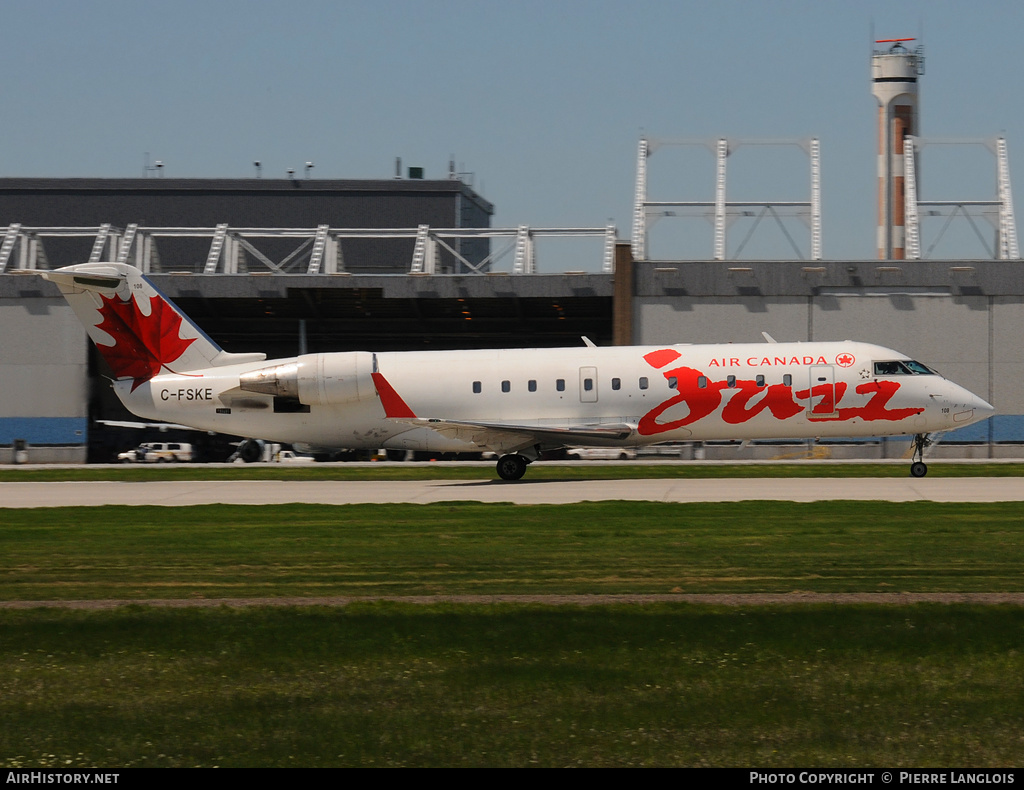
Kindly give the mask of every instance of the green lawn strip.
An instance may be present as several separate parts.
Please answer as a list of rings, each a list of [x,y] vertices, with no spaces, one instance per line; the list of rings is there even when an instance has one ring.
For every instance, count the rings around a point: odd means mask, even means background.
[[[455,479],[460,480],[492,479],[496,477],[493,462],[467,465],[381,463],[363,466],[336,464],[294,467],[234,465],[230,466],[176,465],[90,467],[51,469],[0,468],[0,482],[211,480],[294,480],[298,481]],[[752,478],[909,477],[909,462],[892,464],[860,463],[739,464],[699,464],[693,463],[643,464],[639,463],[566,465],[540,462],[531,465],[527,472],[528,480],[551,480]],[[1024,477],[1024,463],[963,464],[929,463],[929,477]]]
[[[975,768],[1019,765],[1024,758],[1024,608],[955,605],[750,607],[732,608],[668,605],[574,607],[360,604],[341,609],[295,608],[172,610],[133,606],[112,611],[0,610],[0,768],[72,770],[145,766],[581,766],[938,767]]]
[[[323,505],[69,508],[6,510],[0,533],[0,600],[39,600],[492,594],[579,594],[813,592],[1014,592],[1024,590],[1024,513],[1018,503],[752,502],[695,504],[606,502],[536,506],[466,503],[327,506]]]

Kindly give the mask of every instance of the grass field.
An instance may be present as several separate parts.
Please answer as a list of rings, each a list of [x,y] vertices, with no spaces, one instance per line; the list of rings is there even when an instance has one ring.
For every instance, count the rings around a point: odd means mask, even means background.
[[[881,607],[755,607],[732,610],[676,605],[588,607],[376,605],[332,609],[155,610],[140,607],[107,612],[0,612],[0,766],[62,768],[152,766],[520,766],[994,767],[1019,765],[1024,754],[1022,620],[1020,608],[953,606]]]
[[[379,595],[696,593],[779,592],[1024,591],[1024,510],[1019,503],[978,504],[854,502],[751,502],[684,505],[640,502],[579,503],[574,505],[514,506],[462,502],[426,505],[127,507],[7,510],[0,534],[0,600]]]
[[[1,511],[0,600],[121,598],[140,603],[111,610],[0,610],[0,767],[257,766],[504,766],[508,765],[842,767],[1006,767],[1024,761],[1024,607],[955,605],[878,606],[512,605],[361,603],[342,607],[152,608],[145,599],[351,595],[732,592],[1021,592],[1024,512],[1019,504],[747,503],[728,504],[590,503],[560,506],[481,505],[114,507]]]

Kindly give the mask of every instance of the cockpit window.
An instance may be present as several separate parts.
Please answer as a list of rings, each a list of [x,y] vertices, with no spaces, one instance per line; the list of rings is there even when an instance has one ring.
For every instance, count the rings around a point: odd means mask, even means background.
[[[904,375],[934,375],[934,372],[922,363],[912,360],[895,360],[891,361],[878,361],[874,362],[874,375],[879,376]]]
[[[897,375],[906,373],[907,371],[903,369],[898,361],[883,361],[874,363],[874,374],[883,376],[888,375]]]
[[[913,360],[907,360],[903,363],[915,374],[935,375],[935,372],[923,364]]]

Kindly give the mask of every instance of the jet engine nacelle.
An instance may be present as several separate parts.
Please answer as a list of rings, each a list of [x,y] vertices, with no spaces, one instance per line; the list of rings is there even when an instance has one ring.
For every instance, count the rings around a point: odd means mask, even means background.
[[[240,376],[240,390],[296,399],[304,405],[317,406],[349,403],[374,396],[376,391],[372,379],[374,356],[371,352],[345,352],[335,353],[302,355],[289,362],[245,373]]]

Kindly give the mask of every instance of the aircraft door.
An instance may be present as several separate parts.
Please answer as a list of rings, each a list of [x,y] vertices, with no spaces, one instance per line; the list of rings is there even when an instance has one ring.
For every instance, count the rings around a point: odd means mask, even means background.
[[[580,367],[579,371],[580,401],[584,403],[598,402],[597,377],[597,367]]]
[[[837,417],[834,367],[830,365],[816,365],[809,368],[810,389],[807,416],[814,419],[824,419]]]

